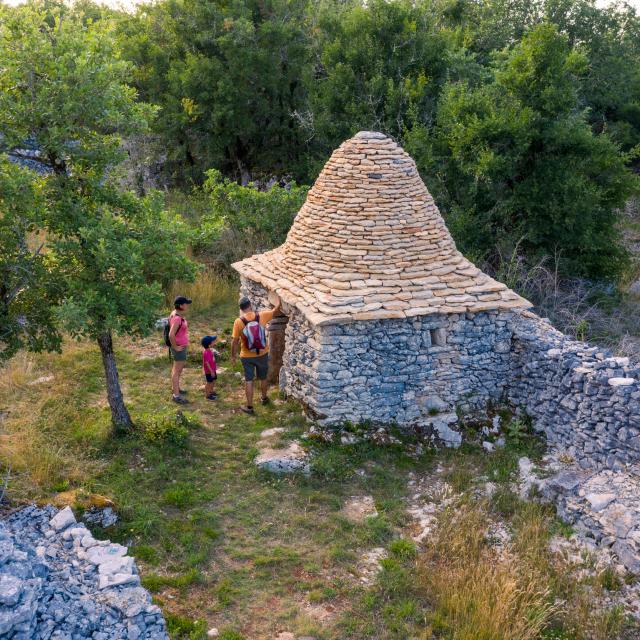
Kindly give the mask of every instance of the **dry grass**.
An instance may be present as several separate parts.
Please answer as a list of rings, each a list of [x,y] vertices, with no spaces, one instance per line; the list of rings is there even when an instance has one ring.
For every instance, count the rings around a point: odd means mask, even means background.
[[[90,345],[69,342],[65,347],[65,355],[37,355],[20,353],[6,363],[0,372],[0,468],[11,468],[11,495],[14,500],[25,500],[44,493],[62,489],[81,480],[96,471],[96,461],[91,458],[91,449],[80,435],[76,446],[70,445],[68,439],[50,426],[61,419],[73,429],[87,420],[82,410],[69,400],[74,388],[74,380],[64,376],[63,371],[70,361],[86,358]],[[54,376],[52,381],[39,381],[45,377]]]
[[[192,309],[196,313],[209,310],[216,306],[226,302],[237,294],[237,283],[230,277],[221,275],[210,269],[203,269],[193,283],[175,281],[169,291],[166,299],[170,307],[175,297],[179,295],[187,296],[193,300]]]
[[[476,506],[461,505],[444,513],[441,519],[436,542],[425,555],[421,579],[428,599],[434,604],[433,631],[442,632],[452,640],[533,640],[539,637],[556,610],[544,575],[533,567],[522,563],[516,556],[508,551],[491,548],[487,543],[487,535],[490,518],[485,510]]]

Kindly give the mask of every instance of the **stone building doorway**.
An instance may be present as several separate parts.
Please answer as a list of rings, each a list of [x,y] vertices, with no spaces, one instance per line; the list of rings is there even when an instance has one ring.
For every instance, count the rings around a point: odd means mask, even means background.
[[[286,340],[286,326],[290,318],[281,311],[279,315],[273,317],[269,325],[269,367],[267,379],[270,384],[278,385],[280,372],[282,366]]]

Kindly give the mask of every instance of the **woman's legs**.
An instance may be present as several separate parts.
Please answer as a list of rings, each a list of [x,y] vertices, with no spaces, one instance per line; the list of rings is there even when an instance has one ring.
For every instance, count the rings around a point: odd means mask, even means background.
[[[175,397],[180,396],[180,377],[183,370],[186,364],[186,361],[174,361],[173,363],[171,375],[172,388],[172,392]]]

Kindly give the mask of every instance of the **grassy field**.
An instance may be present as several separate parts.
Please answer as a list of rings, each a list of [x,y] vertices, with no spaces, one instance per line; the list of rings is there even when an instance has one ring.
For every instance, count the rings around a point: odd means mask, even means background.
[[[284,426],[283,442],[300,435],[309,427],[297,404],[270,393],[274,402],[250,418],[237,410],[243,398],[240,373],[229,366],[226,347],[222,349],[217,403],[204,400],[198,350],[193,348],[184,383],[191,401],[185,422],[176,428],[176,407],[170,402],[168,358],[159,334],[141,341],[117,340],[117,353],[125,396],[139,430],[127,437],[112,437],[99,353],[92,344],[68,343],[61,355],[19,355],[8,364],[0,379],[0,460],[12,469],[9,497],[15,504],[28,500],[70,502],[80,511],[89,504],[112,500],[121,519],[114,528],[94,532],[129,545],[141,570],[143,581],[165,613],[173,638],[204,639],[207,629],[216,626],[225,640],[276,638],[283,631],[324,640],[348,638],[486,640],[598,640],[639,637],[618,609],[601,609],[594,604],[603,592],[621,587],[618,579],[604,572],[576,580],[571,568],[547,551],[551,535],[569,534],[548,508],[520,500],[511,489],[519,455],[540,456],[540,444],[517,423],[509,429],[506,448],[488,456],[480,447],[466,446],[456,452],[417,451],[409,440],[402,445],[315,445],[312,476],[274,477],[256,469],[252,462],[261,430]],[[439,525],[419,548],[410,539],[414,524],[406,509],[411,478],[447,482],[456,500],[438,515]],[[228,337],[235,312],[233,288],[199,282],[198,296],[207,303],[194,310],[191,326],[192,340],[209,332]],[[356,524],[345,517],[343,506],[350,497],[372,496],[378,515]],[[363,553],[380,547],[386,551],[381,571],[369,584],[362,581],[360,566]],[[491,526],[499,522],[513,538],[505,549],[492,543]],[[481,490],[489,479],[497,488],[490,497]],[[176,442],[159,437],[165,428]]]

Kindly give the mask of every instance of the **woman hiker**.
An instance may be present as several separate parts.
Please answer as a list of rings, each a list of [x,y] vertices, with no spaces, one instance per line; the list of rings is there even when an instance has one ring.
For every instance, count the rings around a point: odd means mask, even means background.
[[[169,317],[169,331],[170,351],[173,361],[171,374],[172,392],[172,400],[179,404],[187,404],[188,402],[183,396],[186,392],[180,389],[180,378],[187,361],[189,339],[188,324],[184,316],[188,307],[193,301],[185,296],[177,296],[174,301],[174,309]]]

